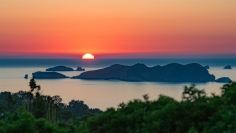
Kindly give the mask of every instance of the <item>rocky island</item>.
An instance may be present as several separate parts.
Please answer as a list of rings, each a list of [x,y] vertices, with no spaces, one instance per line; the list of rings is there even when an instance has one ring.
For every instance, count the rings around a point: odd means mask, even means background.
[[[231,69],[233,68],[229,65],[228,65],[223,68],[224,69]]]
[[[35,79],[57,79],[66,78],[70,78],[60,73],[54,72],[39,72],[41,71],[32,73],[32,74]]]
[[[216,82],[223,83],[228,83],[233,81],[228,77],[222,77],[218,79],[217,78]]]
[[[64,66],[57,66],[50,68],[46,69],[46,71],[74,71],[73,68],[68,67]]]
[[[203,67],[206,69],[210,69],[211,68],[207,65]]]
[[[96,79],[112,80],[133,81],[146,81],[167,82],[202,82],[215,81],[215,76],[210,74],[209,73],[207,69],[200,65],[196,63],[189,64],[185,65],[182,65],[177,63],[173,63],[163,66],[159,66],[159,65],[152,67],[147,67],[146,65],[142,64],[139,63],[132,66],[128,66],[116,64],[110,66],[102,69],[84,72],[77,76],[71,78],[76,79]]]
[[[27,79],[28,79],[28,74],[25,74],[24,78]]]
[[[86,70],[80,67],[77,67],[76,71],[84,71]]]

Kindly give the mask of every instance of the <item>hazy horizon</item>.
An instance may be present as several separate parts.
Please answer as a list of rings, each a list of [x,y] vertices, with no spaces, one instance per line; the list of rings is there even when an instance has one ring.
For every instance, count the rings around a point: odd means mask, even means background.
[[[126,53],[122,54],[92,54],[95,56],[95,60],[98,59],[225,59],[236,59],[236,53],[218,54],[187,54],[171,53],[167,54],[149,53],[141,53],[137,54],[133,53]],[[40,53],[37,54],[33,53],[0,53],[0,59],[82,59],[83,54],[64,54]]]
[[[124,65],[131,66],[135,64],[140,63],[144,64],[149,67],[153,67],[154,66],[159,65],[163,66],[168,64],[175,63],[184,64],[182,65],[193,63],[197,63],[203,66],[209,65],[211,69],[213,67],[222,68],[226,66],[227,65],[231,65],[234,69],[236,66],[236,59],[185,59],[174,59],[168,58],[170,59],[100,59],[92,60],[72,59],[0,59],[0,68],[3,67],[11,67],[15,68],[22,67],[49,67],[62,66],[73,67],[75,68],[81,66],[79,67],[88,68],[102,68],[107,67],[114,64],[119,64]]]

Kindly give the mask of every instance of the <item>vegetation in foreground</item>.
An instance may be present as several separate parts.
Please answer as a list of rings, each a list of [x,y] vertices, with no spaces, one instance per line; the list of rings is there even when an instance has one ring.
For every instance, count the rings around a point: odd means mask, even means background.
[[[211,96],[207,96],[204,90],[197,90],[194,85],[184,87],[181,101],[177,101],[167,96],[160,95],[158,99],[153,101],[149,100],[148,95],[144,95],[142,100],[136,99],[127,103],[120,103],[117,109],[111,108],[100,114],[99,113],[93,114],[90,112],[89,114],[80,116],[74,114],[83,114],[80,112],[83,112],[79,106],[73,107],[75,110],[58,111],[64,108],[57,102],[52,102],[52,105],[48,100],[48,98],[42,95],[36,90],[36,92],[33,96],[31,102],[25,101],[15,109],[18,99],[15,99],[9,95],[6,95],[5,100],[7,104],[3,106],[3,97],[1,94],[1,107],[6,109],[1,113],[0,126],[0,133],[13,133],[17,132],[21,133],[71,133],[127,133],[174,133],[172,132],[181,133],[185,132],[190,133],[232,133],[236,131],[236,82],[232,82],[227,84],[226,84],[221,88],[222,94],[218,96],[213,94]],[[37,90],[40,87],[34,86]]]

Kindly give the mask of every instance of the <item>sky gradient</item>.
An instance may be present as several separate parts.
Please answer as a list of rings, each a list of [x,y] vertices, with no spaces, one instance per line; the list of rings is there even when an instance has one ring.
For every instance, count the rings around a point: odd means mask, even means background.
[[[0,54],[7,54],[76,54],[80,55],[88,52],[97,55],[113,54],[118,56],[121,54],[149,54],[147,55],[158,54],[232,54],[236,53],[236,0],[141,0],[49,0],[0,0]]]

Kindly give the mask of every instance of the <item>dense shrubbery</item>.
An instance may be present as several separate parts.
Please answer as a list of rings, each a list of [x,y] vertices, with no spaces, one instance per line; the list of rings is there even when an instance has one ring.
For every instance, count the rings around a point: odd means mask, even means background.
[[[217,96],[213,94],[209,98],[204,91],[196,89],[194,85],[189,87],[185,87],[183,94],[182,101],[179,102],[169,97],[161,95],[158,100],[153,101],[149,101],[147,95],[144,96],[144,101],[138,100],[133,100],[126,104],[122,103],[117,110],[112,108],[108,109],[103,113],[95,117],[91,117],[87,122],[87,129],[89,129],[89,132],[96,133],[119,133],[123,132],[138,133],[154,133],[158,132],[163,133],[174,133],[172,132],[180,133],[187,132],[191,133],[204,132],[220,133],[227,132],[231,133],[236,131],[236,82],[235,82],[224,85],[222,88],[222,96]]]
[[[80,124],[79,122],[75,122],[71,121],[67,122],[60,122],[53,124],[49,122],[43,118],[36,119],[30,112],[25,111],[21,109],[20,109],[11,114],[9,112],[5,114],[4,119],[3,117],[0,121],[0,132],[3,133],[74,133],[78,132],[77,133],[81,132],[81,129],[79,128]]]
[[[78,119],[75,115],[81,113],[79,109],[86,105],[75,106],[73,105],[75,101],[71,101],[65,111],[61,114],[64,118],[57,122],[53,122],[46,119],[44,117],[40,118],[35,117],[33,113],[23,108],[17,111],[12,111],[13,113],[9,113],[12,109],[8,109],[8,114],[6,112],[0,121],[0,133],[17,132],[31,133],[36,132],[59,132],[100,133],[150,133],[154,133],[158,132],[163,133],[172,133],[174,132],[181,133],[185,132],[190,133],[204,132],[217,133],[230,133],[236,131],[236,81],[225,85],[221,89],[223,93],[219,96],[215,95],[207,96],[203,90],[197,90],[193,84],[189,87],[185,87],[183,93],[181,102],[167,96],[161,95],[157,100],[151,101],[148,99],[148,95],[144,95],[144,100],[140,100],[136,99],[127,103],[121,103],[117,109],[110,108],[101,114],[97,115],[89,114]],[[57,104],[62,110],[64,106]],[[10,100],[10,103],[14,103],[14,100]],[[76,107],[74,109],[70,108],[70,106]]]
[[[59,97],[61,96],[50,96],[42,95],[40,92],[40,86],[36,84],[35,80],[31,78],[29,85],[31,90],[27,91],[20,91],[16,93],[6,92],[1,92],[0,95],[0,113],[7,111],[12,113],[13,112],[17,109],[21,107],[25,110],[31,113],[37,118],[44,118],[48,121],[53,122],[53,123],[59,120],[60,121],[66,121],[70,119],[74,119],[86,116],[92,114],[98,114],[102,113],[102,111],[98,109],[93,109],[88,107],[83,101],[75,100],[71,100],[68,105],[63,103],[61,103],[63,99]]]

